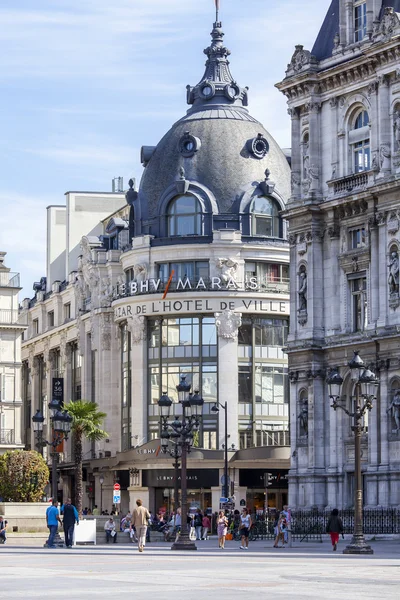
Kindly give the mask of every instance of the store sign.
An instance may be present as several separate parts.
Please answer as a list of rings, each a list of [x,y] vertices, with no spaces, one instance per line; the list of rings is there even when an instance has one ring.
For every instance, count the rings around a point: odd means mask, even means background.
[[[187,472],[187,484],[189,489],[208,488],[218,486],[219,482],[219,469],[202,469],[198,470],[190,469]],[[160,470],[154,469],[156,470],[142,470],[142,485],[146,487],[174,487],[175,481],[175,470],[170,470],[166,469]],[[180,484],[181,479],[179,470],[178,481]]]
[[[268,488],[280,488],[287,489],[288,485],[288,470],[266,469],[240,469],[239,474],[239,485],[250,488],[261,489],[265,489],[265,484],[268,480]]]
[[[238,282],[234,277],[213,277],[209,279],[200,278],[195,280],[185,277],[174,281],[164,281],[160,279],[149,279],[142,281],[133,280],[127,283],[122,283],[114,287],[113,291],[113,295],[115,299],[128,296],[134,296],[142,294],[162,294],[167,291],[172,292],[208,291],[217,292],[223,291],[260,292],[266,292],[265,286],[266,284],[265,278],[252,277],[244,282]],[[275,285],[279,285],[278,281]]]
[[[289,314],[289,302],[240,298],[229,299],[211,298],[206,299],[164,300],[159,300],[126,304],[114,307],[114,313],[115,319],[121,319],[141,315],[147,316],[149,315],[164,314],[215,313],[227,310],[248,313]]]

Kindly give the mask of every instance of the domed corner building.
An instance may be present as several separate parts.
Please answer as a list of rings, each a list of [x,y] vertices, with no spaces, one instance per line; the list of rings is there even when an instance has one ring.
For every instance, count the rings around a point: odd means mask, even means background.
[[[102,506],[110,509],[111,491],[106,506],[105,495],[116,479],[121,483],[121,511],[132,508],[138,496],[153,511],[173,509],[175,474],[172,457],[160,451],[160,418],[158,401],[165,392],[173,400],[172,414],[182,414],[176,387],[183,377],[204,400],[203,419],[188,459],[188,505],[192,508],[219,510],[224,470],[224,448],[228,448],[230,495],[235,497],[235,508],[248,504],[252,511],[263,510],[266,504],[279,508],[287,501],[287,475],[289,467],[288,361],[284,353],[289,323],[289,250],[285,221],[280,216],[290,195],[290,169],[287,158],[273,138],[248,111],[248,89],[240,86],[231,74],[220,21],[215,23],[212,31],[205,72],[197,86],[187,88],[188,113],[172,126],[156,147],[142,146],[141,155],[144,171],[138,191],[131,179],[125,206],[103,221],[104,236],[82,238],[83,256],[79,259],[75,286],[81,287],[74,304],[78,321],[67,337],[67,344],[75,344],[83,364],[92,362],[85,375],[86,397],[93,396],[107,415],[106,430],[111,434],[108,442],[95,443],[96,458],[87,463],[87,479],[95,497],[87,500],[100,506],[100,475],[104,475]]]

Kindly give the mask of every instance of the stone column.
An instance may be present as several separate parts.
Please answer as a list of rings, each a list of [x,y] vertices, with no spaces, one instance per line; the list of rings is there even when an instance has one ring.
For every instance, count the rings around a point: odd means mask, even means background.
[[[373,214],[369,220],[370,239],[371,251],[370,278],[371,294],[370,296],[371,300],[370,315],[371,323],[377,324],[376,323],[380,313],[379,303],[380,299],[379,288],[379,233],[375,217]]]
[[[319,115],[321,108],[321,103],[314,100],[312,100],[309,105],[309,157],[310,155],[309,164],[309,173],[308,173],[310,184],[309,195],[317,195],[320,193],[321,163],[319,137],[320,133],[319,128]]]
[[[147,338],[146,333],[147,323],[145,317],[140,315],[134,315],[128,319],[128,326],[131,336],[131,395],[132,399],[131,410],[131,435],[138,444],[150,441],[147,439],[148,433],[148,395],[147,384],[148,380],[147,363]]]
[[[338,147],[337,134],[338,128],[337,123],[338,97],[334,97],[330,99],[331,115],[331,159],[332,173],[327,177],[332,179],[339,178],[338,167]]]
[[[291,160],[291,169],[292,201],[298,200],[301,196],[301,177],[302,163],[301,146],[300,117],[298,108],[289,108],[288,112],[291,117],[291,147],[292,151]]]
[[[378,93],[379,85],[378,80],[374,80],[368,87],[368,96],[370,100],[371,106],[369,116],[370,122],[375,124],[380,123],[381,115],[380,117],[378,106]],[[371,160],[371,167],[376,163],[378,169],[379,167],[379,148],[380,146],[378,136],[378,127],[370,127],[370,138]]]
[[[34,356],[33,351],[29,355],[29,361],[31,388],[31,416],[33,417],[40,406],[37,400],[38,382],[39,367],[38,362],[38,358]],[[36,436],[33,429],[33,423],[30,424],[31,430],[31,448],[37,450],[36,445]]]
[[[326,326],[327,335],[334,335],[340,328],[340,311],[337,310],[337,307],[340,303],[340,279],[341,271],[337,257],[340,253],[340,229],[338,225],[334,223],[328,227],[329,241],[325,249],[329,255],[329,262],[325,262],[324,267],[324,282],[325,302],[327,302],[326,311]]]
[[[390,76],[383,76],[379,78],[379,112],[380,126],[379,130],[380,134],[379,139],[379,154],[381,174],[384,176],[391,172],[391,139],[392,137],[390,111]]]
[[[241,314],[228,310],[215,314],[218,335],[218,401],[222,403],[227,399],[227,421],[229,436],[229,445],[234,444],[235,448],[239,448],[238,416],[238,330],[241,324]],[[225,419],[224,410],[220,410],[218,417],[219,421],[218,426],[219,435],[218,446],[220,450],[225,442]]]
[[[389,295],[388,282],[388,267],[387,242],[386,219],[386,215],[383,213],[377,213],[376,217],[378,225],[378,232],[379,240],[378,244],[379,252],[379,264],[378,268],[379,276],[379,310],[377,324],[379,326],[386,326],[388,322],[388,315],[389,309],[388,304],[389,300],[388,295]]]
[[[345,2],[346,20],[346,45],[352,44],[355,40],[354,33],[354,21],[353,16],[354,4],[353,0],[348,0]]]
[[[380,384],[378,390],[380,400],[378,404],[380,407],[380,413],[376,415],[380,422],[380,466],[377,468],[380,473],[378,480],[378,501],[381,506],[389,506],[389,489],[388,472],[390,459],[389,456],[389,421],[387,412],[389,393],[388,380],[389,378],[387,370],[381,370],[380,375]]]

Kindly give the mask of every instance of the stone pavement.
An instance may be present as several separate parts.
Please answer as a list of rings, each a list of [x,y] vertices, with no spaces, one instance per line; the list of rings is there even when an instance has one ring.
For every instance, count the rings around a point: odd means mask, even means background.
[[[80,546],[70,550],[62,549],[51,550],[32,546],[0,546],[1,581],[0,586],[0,598],[9,600],[20,599],[32,600],[46,598],[90,600],[100,598],[119,599],[126,595],[146,600],[184,600],[205,599],[210,600],[235,599],[255,593],[260,599],[271,593],[275,600],[294,598],[301,600],[336,600],[340,599],[363,600],[397,600],[400,595],[400,541],[377,541],[373,543],[375,555],[363,557],[342,555],[341,551],[333,553],[327,540],[322,544],[295,544],[294,548],[274,549],[268,541],[253,542],[249,551],[241,551],[237,542],[228,542],[225,550],[217,549],[215,540],[198,542],[198,552],[187,553],[170,551],[170,544],[158,543],[148,545],[143,555],[132,545],[117,545]],[[340,551],[345,545],[342,541]]]

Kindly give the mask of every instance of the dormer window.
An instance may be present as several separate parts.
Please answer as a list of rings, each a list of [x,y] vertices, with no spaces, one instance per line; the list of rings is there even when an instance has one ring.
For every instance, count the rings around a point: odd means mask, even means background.
[[[249,210],[252,216],[252,236],[277,237],[281,237],[281,233],[279,213],[279,208],[278,204],[274,199],[266,197],[259,197],[254,199]]]
[[[362,109],[356,113],[353,123],[353,127],[349,132],[349,141],[352,154],[353,172],[356,173],[366,171],[370,169],[370,136],[369,117],[368,112]]]
[[[168,207],[167,215],[168,227],[168,236],[171,237],[193,235],[201,235],[202,231],[202,212],[200,203],[194,196],[188,195],[184,195],[176,198],[171,201]]]
[[[364,2],[356,2],[354,8],[354,41],[359,42],[363,40],[366,36],[367,32],[367,8],[365,0]]]

